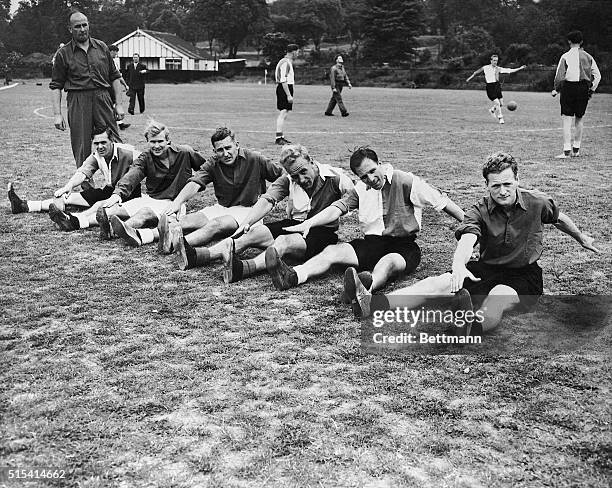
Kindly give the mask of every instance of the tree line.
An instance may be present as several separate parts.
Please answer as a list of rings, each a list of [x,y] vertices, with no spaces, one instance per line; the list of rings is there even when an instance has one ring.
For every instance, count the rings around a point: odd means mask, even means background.
[[[77,7],[90,19],[91,35],[110,44],[139,27],[173,33],[192,43],[204,43],[212,54],[234,58],[239,49],[255,50],[276,58],[283,43],[293,42],[307,49],[312,62],[322,60],[322,43],[327,42],[342,45],[352,62],[363,64],[432,64],[444,60],[467,66],[477,65],[493,51],[501,53],[503,62],[513,62],[553,64],[566,49],[565,34],[572,29],[582,29],[586,39],[586,47],[597,59],[603,59],[612,45],[612,1],[608,0],[278,0],[268,3],[263,0],[22,0],[15,14],[10,15],[10,0],[0,0],[0,62],[35,52],[52,54],[60,43],[69,40],[67,28],[69,10]],[[419,44],[424,35],[435,40],[430,49]]]

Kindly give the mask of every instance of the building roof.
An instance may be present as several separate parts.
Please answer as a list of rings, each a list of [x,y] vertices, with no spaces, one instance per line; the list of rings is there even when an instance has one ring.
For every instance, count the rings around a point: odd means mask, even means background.
[[[172,48],[193,59],[212,59],[211,57],[197,48],[187,41],[180,38],[175,34],[171,33],[141,29],[141,31],[147,34]]]

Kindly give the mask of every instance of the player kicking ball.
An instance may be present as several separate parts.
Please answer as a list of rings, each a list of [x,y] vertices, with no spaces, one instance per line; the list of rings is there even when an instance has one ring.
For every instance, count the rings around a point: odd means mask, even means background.
[[[491,57],[491,61],[490,65],[483,66],[474,72],[465,82],[469,82],[477,75],[484,72],[486,83],[486,92],[489,99],[493,102],[493,106],[489,110],[492,116],[498,120],[499,124],[504,124],[504,120],[502,112],[503,102],[503,96],[499,79],[499,74],[508,74],[515,73],[527,67],[523,65],[517,69],[505,68],[498,66],[498,55],[494,53]]]

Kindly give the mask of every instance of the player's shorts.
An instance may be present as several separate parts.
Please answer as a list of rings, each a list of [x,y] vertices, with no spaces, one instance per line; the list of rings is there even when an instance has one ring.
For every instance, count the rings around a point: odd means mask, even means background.
[[[129,217],[133,216],[139,211],[143,209],[148,208],[152,210],[159,219],[161,214],[170,204],[173,201],[169,199],[154,199],[147,195],[145,195],[122,203],[120,206],[128,213]],[[178,213],[179,218],[185,215],[186,211],[184,203]]]
[[[332,228],[321,226],[311,228],[305,240],[306,244],[306,250],[305,259],[307,260],[321,252],[325,247],[338,243],[338,237],[336,231]],[[282,228],[300,224],[303,222],[292,219],[285,219],[275,222],[264,224],[270,231],[274,239],[281,235],[293,234]]]
[[[211,220],[220,217],[229,216],[233,217],[238,225],[242,223],[246,218],[251,210],[252,207],[237,206],[229,207],[225,207],[219,204],[218,204],[201,209],[198,212],[203,214],[208,220]],[[252,228],[263,223],[263,219],[251,225]]]
[[[562,115],[570,116],[583,117],[586,111],[589,99],[589,82],[585,80],[577,82],[572,82],[564,81],[561,90],[560,100],[561,112]]]
[[[114,191],[114,188],[110,186],[106,186],[102,188],[92,188],[84,190],[80,192],[81,197],[91,206],[98,202],[110,198]],[[139,185],[135,191],[132,194],[128,200],[142,196],[141,195],[140,186]]]
[[[277,108],[279,110],[286,110],[291,111],[292,109],[293,102],[288,102],[286,94],[281,83],[279,83],[276,88]],[[293,85],[288,85],[289,92],[293,97],[294,90]]]
[[[401,237],[366,235],[364,239],[356,239],[349,242],[353,248],[357,256],[359,264],[359,268],[363,270],[373,270],[376,264],[385,256],[392,253],[396,253],[402,256],[406,263],[405,274],[412,273],[420,263],[421,253],[419,246],[415,243],[413,237]]]
[[[498,82],[495,82],[491,83],[486,83],[486,91],[488,98],[492,101],[503,98],[502,92],[501,89],[501,84]]]
[[[495,286],[500,285],[505,285],[515,290],[519,296],[521,309],[527,311],[535,305],[543,292],[542,270],[537,263],[538,262],[519,268],[512,268],[501,266],[488,265],[480,261],[472,261],[467,263],[466,267],[476,277],[482,279],[477,282],[467,279],[464,282],[463,287],[469,291],[473,298],[473,302],[475,309],[479,308],[486,297]]]

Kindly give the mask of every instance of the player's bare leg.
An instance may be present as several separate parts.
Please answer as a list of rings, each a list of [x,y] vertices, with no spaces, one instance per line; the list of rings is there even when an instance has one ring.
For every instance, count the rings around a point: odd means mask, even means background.
[[[559,160],[560,159],[566,158],[571,156],[572,142],[572,122],[574,118],[573,116],[562,115],[563,139],[563,154],[556,156]]]

